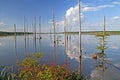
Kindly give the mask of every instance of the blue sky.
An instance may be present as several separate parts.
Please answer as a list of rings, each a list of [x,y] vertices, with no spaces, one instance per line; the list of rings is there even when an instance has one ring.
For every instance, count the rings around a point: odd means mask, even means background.
[[[52,18],[52,10],[54,6],[55,14],[55,18],[58,32],[59,31],[63,31],[64,28],[63,27],[64,15],[68,16],[67,17],[68,26],[72,28],[71,29],[72,31],[76,31],[78,30],[77,23],[78,11],[77,1],[79,0],[0,0],[0,31],[13,31],[13,24],[16,24],[17,26],[17,31],[23,31],[24,17],[25,16],[26,16],[28,24],[29,30],[32,31],[32,23],[34,19],[35,15],[37,19],[37,28],[38,26],[38,17],[41,16],[42,18],[42,31],[46,31],[45,32],[50,30],[52,26],[50,22]],[[106,16],[107,30],[120,30],[120,0],[85,0],[81,0],[82,8],[82,29],[84,31],[93,31],[102,30],[103,26],[103,19],[104,15]]]

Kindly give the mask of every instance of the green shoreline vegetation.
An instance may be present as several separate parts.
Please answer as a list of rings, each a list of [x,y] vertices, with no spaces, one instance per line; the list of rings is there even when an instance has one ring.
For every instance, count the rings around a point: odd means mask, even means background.
[[[82,34],[87,35],[95,35],[102,32],[103,31],[84,31],[86,32],[82,32]],[[15,32],[4,32],[0,31],[0,36],[6,36],[15,35]],[[110,35],[120,35],[120,31],[106,31],[106,33],[108,33]],[[33,34],[33,32],[25,32],[27,33],[21,32],[16,32],[16,35],[20,35],[29,34]],[[78,34],[80,32],[66,32],[68,34]],[[54,33],[50,33],[46,32],[47,33],[41,33],[44,34],[52,34]],[[61,34],[65,32],[58,32],[58,33],[55,34]],[[38,34],[40,33],[35,33]]]
[[[87,35],[97,35],[98,33],[102,33],[104,31],[84,31],[86,32],[82,32],[82,34]],[[107,34],[112,35],[120,35],[120,31],[106,31]],[[68,34],[78,34],[80,32],[65,32]],[[63,33],[64,33],[64,32],[63,31]]]
[[[15,35],[15,32],[4,32],[0,31],[0,36],[8,36]],[[26,33],[23,32],[16,32],[16,35],[23,35]],[[28,34],[34,34],[31,32],[26,32],[27,35]]]

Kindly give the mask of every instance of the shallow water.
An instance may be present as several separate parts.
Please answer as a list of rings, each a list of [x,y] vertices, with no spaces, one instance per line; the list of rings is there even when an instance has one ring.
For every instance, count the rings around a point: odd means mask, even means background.
[[[36,38],[34,38],[34,35],[20,36],[8,36],[0,37],[0,66],[7,65],[14,65],[16,64],[16,60],[20,61],[24,59],[26,55],[27,54],[25,53],[30,54],[38,52],[41,52],[43,55],[42,63],[46,62],[51,63],[54,59],[56,56],[56,60],[57,64],[62,64],[67,60],[68,65],[71,70],[78,70],[78,66],[80,61],[78,57],[78,35],[68,35],[65,42],[65,36],[62,34],[57,34],[56,49],[56,53],[54,53],[53,35],[51,34],[43,34],[42,37],[42,39],[39,39],[39,35],[36,36]],[[91,55],[96,52],[98,52],[98,50],[96,48],[98,44],[98,38],[97,38],[93,35],[82,35],[82,46],[83,54],[81,68],[82,66],[82,72],[86,77],[88,74],[90,78],[92,74],[96,72],[96,66],[98,63],[97,61],[92,59]],[[119,43],[120,39],[120,35],[111,35],[113,36],[109,36],[106,40],[107,40],[107,49],[105,50],[106,56],[105,60],[110,63],[119,68],[120,68],[120,45]],[[65,44],[66,41],[66,45]],[[66,46],[66,48],[64,47]]]

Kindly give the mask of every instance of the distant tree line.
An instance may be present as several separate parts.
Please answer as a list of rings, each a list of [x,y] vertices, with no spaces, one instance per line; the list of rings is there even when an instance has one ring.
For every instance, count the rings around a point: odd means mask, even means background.
[[[0,32],[0,36],[7,36],[14,35],[15,33],[15,32]],[[34,34],[31,32],[25,32],[27,33],[21,32],[16,32],[16,36],[17,35],[21,35],[28,34]]]

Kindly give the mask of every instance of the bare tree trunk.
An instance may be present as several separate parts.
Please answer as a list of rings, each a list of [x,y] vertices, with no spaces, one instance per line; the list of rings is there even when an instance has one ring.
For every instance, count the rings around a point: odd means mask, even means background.
[[[104,15],[104,28],[103,32],[102,45],[102,57],[104,60],[104,55],[105,43],[104,44],[105,40],[105,38],[106,32],[105,34],[106,28],[106,21],[105,23],[106,19]]]
[[[54,32],[54,64],[56,64],[56,59],[57,55],[56,50],[56,31],[55,27],[56,29],[55,24],[55,17],[54,10],[53,8],[53,13],[52,14],[53,18],[53,22]]]
[[[16,31],[16,25],[14,23],[14,31],[15,43],[15,49],[16,59],[16,63],[18,63],[18,59],[17,48],[17,44]]]
[[[41,39],[41,15],[39,18],[39,39]]]
[[[82,61],[82,54],[81,41],[81,9],[80,0],[78,0],[78,18],[79,30],[79,38],[78,36],[79,44],[79,61],[80,61],[78,65],[79,65],[78,68],[78,73],[80,74],[82,69],[81,68],[81,63],[82,65],[81,59]]]
[[[24,15],[24,34],[25,46],[25,53],[27,57],[27,52],[26,39],[26,29],[27,31],[26,24],[26,17]]]

